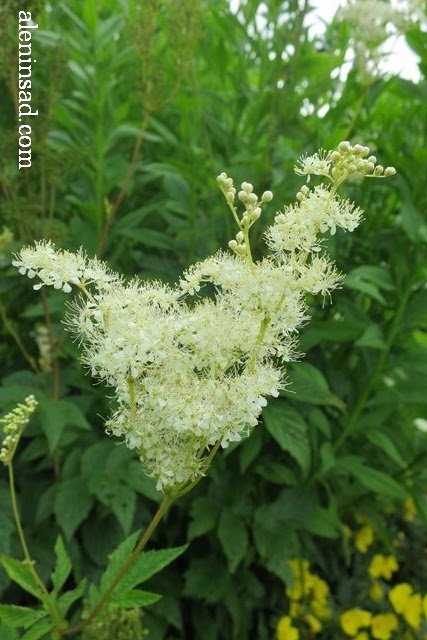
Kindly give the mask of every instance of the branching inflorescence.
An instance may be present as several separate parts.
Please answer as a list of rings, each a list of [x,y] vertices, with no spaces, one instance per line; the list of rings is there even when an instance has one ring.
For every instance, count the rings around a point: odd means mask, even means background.
[[[229,246],[231,252],[220,252],[188,268],[175,288],[159,282],[125,281],[96,259],[88,259],[81,251],[75,254],[54,248],[51,242],[38,242],[34,248],[23,248],[13,262],[22,274],[39,279],[34,288],[50,285],[69,293],[74,284],[81,293],[70,307],[67,322],[69,327],[81,342],[83,361],[95,378],[105,380],[116,392],[117,408],[106,424],[107,432],[123,439],[128,447],[137,450],[149,474],[156,479],[158,488],[169,494],[179,494],[204,474],[209,463],[209,452],[220,446],[224,448],[248,435],[257,422],[268,396],[277,396],[284,383],[284,363],[296,358],[296,332],[307,318],[304,299],[308,292],[327,294],[337,286],[341,277],[322,250],[321,234],[328,231],[333,234],[338,227],[351,231],[358,225],[363,212],[351,202],[337,195],[337,188],[351,176],[384,177],[395,174],[394,169],[379,166],[367,147],[342,142],[334,152],[321,152],[301,159],[296,168],[297,174],[322,176],[326,183],[313,187],[303,186],[296,196],[297,202],[278,213],[264,235],[271,254],[259,261],[253,261],[248,233],[273,195],[267,190],[259,199],[250,183],[244,182],[238,194],[231,178],[221,172],[218,182],[239,229]],[[215,288],[213,297],[204,296],[201,291],[207,282]],[[235,196],[244,206],[243,215],[238,214]]]

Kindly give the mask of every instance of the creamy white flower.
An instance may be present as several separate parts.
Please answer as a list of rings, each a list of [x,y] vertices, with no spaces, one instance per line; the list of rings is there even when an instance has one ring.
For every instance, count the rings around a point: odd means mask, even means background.
[[[77,254],[55,249],[51,242],[37,243],[34,248],[23,248],[14,261],[20,272],[38,280],[36,288],[46,284],[69,291],[74,283],[81,294],[68,308],[67,324],[80,343],[83,362],[95,378],[106,381],[115,391],[117,408],[106,424],[107,432],[123,439],[128,447],[137,451],[148,472],[162,491],[180,491],[205,473],[208,455],[212,447],[225,447],[246,437],[255,426],[268,398],[277,396],[284,383],[283,363],[297,359],[297,331],[307,320],[305,298],[307,293],[328,295],[339,283],[340,277],[332,263],[321,251],[321,234],[342,228],[351,232],[359,223],[362,213],[354,204],[336,195],[337,186],[353,175],[377,177],[378,166],[366,147],[343,141],[335,151],[322,151],[302,161],[298,172],[305,175],[322,175],[329,183],[309,189],[305,184],[297,194],[297,202],[277,214],[265,237],[272,254],[257,262],[251,258],[249,230],[261,213],[261,207],[272,199],[272,193],[266,190],[259,200],[251,183],[242,182],[238,198],[245,211],[240,216],[235,205],[236,195],[233,180],[224,173],[217,178],[238,228],[235,239],[229,243],[233,252],[219,252],[192,266],[184,274],[175,288],[159,282],[125,281],[97,260],[88,259],[81,250]],[[205,284],[215,293],[207,298]],[[381,171],[381,176],[391,175],[390,169]]]

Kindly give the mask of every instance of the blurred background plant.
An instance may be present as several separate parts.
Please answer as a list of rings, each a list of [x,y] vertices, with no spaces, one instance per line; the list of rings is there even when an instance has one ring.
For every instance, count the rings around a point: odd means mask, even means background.
[[[306,358],[289,369],[289,390],[266,408],[264,422],[245,443],[217,459],[208,478],[177,505],[152,544],[172,547],[190,539],[190,550],[149,584],[166,596],[145,610],[142,622],[152,640],[198,637],[212,640],[274,637],[287,608],[283,589],[294,590],[296,582],[290,561],[299,558],[310,563],[311,573],[326,581],[336,604],[333,621],[352,608],[392,612],[390,602],[370,609],[366,595],[368,554],[393,555],[393,535],[401,525],[406,537],[396,553],[399,570],[392,575],[385,590],[405,582],[424,595],[427,560],[422,534],[427,523],[426,353],[427,297],[426,283],[427,203],[424,173],[427,157],[427,43],[425,3],[407,3],[393,23],[396,2],[370,2],[371,9],[387,17],[376,22],[378,37],[363,42],[366,59],[357,54],[362,0],[352,1],[317,36],[309,26],[314,9],[308,0],[226,2],[146,0],[70,0],[52,3],[6,1],[0,8],[0,168],[1,362],[0,410],[5,413],[32,392],[40,404],[16,454],[15,475],[25,528],[42,577],[47,578],[54,563],[53,544],[60,531],[75,567],[70,586],[85,576],[95,580],[102,572],[108,553],[132,530],[145,527],[160,497],[142,471],[141,464],[125,447],[117,447],[104,436],[101,424],[110,407],[100,387],[94,388],[77,362],[75,346],[62,336],[62,298],[53,291],[28,296],[28,286],[10,266],[13,251],[36,239],[50,238],[60,246],[102,256],[121,273],[174,281],[186,266],[223,246],[234,235],[233,224],[214,181],[220,170],[276,194],[264,224],[271,223],[276,209],[293,200],[301,180],[291,172],[297,156],[347,139],[367,145],[398,172],[392,183],[373,182],[348,193],[366,212],[366,219],[354,237],[336,233],[327,246],[346,277],[343,288],[334,294],[334,305],[309,300],[313,321],[300,335]],[[32,169],[17,169],[17,10],[31,10],[39,28],[34,36],[33,102],[40,115],[33,119]],[[377,55],[385,33],[397,28],[417,55],[420,79],[413,81],[382,71]],[[0,552],[19,556],[5,474],[0,479]],[[1,600],[26,604],[25,596],[0,573]],[[413,523],[397,524],[398,509],[410,495],[417,513]],[[315,637],[335,640],[338,628],[324,624]],[[0,626],[2,640],[17,638],[15,631]],[[261,255],[261,223],[254,240],[256,256]],[[300,621],[300,632],[308,637],[316,630]],[[104,620],[97,637],[115,620]],[[134,629],[142,623],[135,617],[127,626]],[[354,550],[368,544],[367,555]]]

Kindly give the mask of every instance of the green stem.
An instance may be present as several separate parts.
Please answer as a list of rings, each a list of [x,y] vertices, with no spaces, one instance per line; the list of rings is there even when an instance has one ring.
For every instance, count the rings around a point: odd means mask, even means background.
[[[134,563],[147,544],[159,523],[176,498],[169,496],[165,496],[137,545],[128,559],[122,566],[120,570],[87,618],[79,623],[71,626],[67,628],[58,630],[62,635],[66,635],[80,631],[90,624],[104,606],[112,592],[128,570]]]
[[[12,459],[8,465],[9,483],[12,507],[15,521],[21,546],[24,554],[26,566],[29,568],[36,582],[43,594],[43,601],[50,613],[52,619],[58,627],[62,625],[63,622],[49,593],[34,567],[34,562],[31,557],[25,537],[20,517],[16,496],[16,492],[13,465]]]
[[[187,493],[201,480],[201,476],[191,483],[181,488],[175,493],[167,494],[162,501],[139,542],[126,562],[124,563],[106,591],[102,595],[99,601],[86,619],[76,624],[64,629],[57,629],[61,635],[68,635],[72,633],[79,632],[92,622],[104,606],[117,585],[144,549],[158,525],[172,504],[186,493]],[[208,469],[221,444],[221,439],[213,447],[205,461],[203,466],[206,471]]]
[[[390,351],[400,326],[401,321],[410,297],[412,290],[412,282],[410,282],[401,297],[399,306],[393,320],[386,342],[386,347],[381,353],[377,361],[376,365],[365,386],[349,418],[340,435],[335,442],[334,450],[337,452],[349,436],[363,411],[370,396],[373,388],[375,388],[377,382]]]
[[[15,341],[25,359],[34,371],[37,372],[38,368],[35,359],[29,354],[24,345],[19,335],[14,328],[12,324],[6,314],[4,307],[0,303],[0,314],[2,318],[5,329],[8,331]]]

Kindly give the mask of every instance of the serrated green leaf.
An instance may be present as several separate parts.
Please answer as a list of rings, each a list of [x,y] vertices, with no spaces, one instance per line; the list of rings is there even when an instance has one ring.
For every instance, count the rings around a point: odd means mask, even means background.
[[[44,600],[44,595],[28,565],[23,561],[19,561],[14,558],[6,556],[0,556],[0,563],[4,568],[10,579],[21,586],[25,590],[40,600]]]
[[[387,268],[376,265],[362,265],[357,267],[351,271],[352,276],[370,282],[387,291],[391,291],[395,289],[389,270]]]
[[[396,446],[389,436],[383,431],[375,430],[367,430],[366,436],[370,442],[382,450],[392,460],[400,467],[404,467],[405,463]]]
[[[342,525],[336,513],[328,509],[318,507],[312,516],[307,521],[304,528],[311,533],[322,537],[334,539],[341,535]]]
[[[160,571],[172,562],[187,549],[188,545],[184,545],[180,547],[162,550],[152,550],[142,553],[117,585],[113,593],[114,598],[132,589],[145,581]]]
[[[229,567],[231,573],[233,573],[243,558],[248,548],[248,535],[246,527],[243,520],[232,512],[228,510],[223,510],[220,517],[218,528],[218,537],[227,559]]]
[[[406,490],[392,477],[383,472],[368,466],[359,461],[353,460],[349,463],[350,456],[347,456],[345,462],[341,459],[337,461],[336,468],[342,467],[342,469],[357,479],[362,486],[373,492],[393,498],[402,499],[406,498]]]
[[[120,569],[129,557],[135,547],[140,535],[140,531],[136,531],[118,545],[118,546],[110,555],[108,564],[101,578],[100,585],[100,590],[105,591],[109,586]]]
[[[89,493],[85,478],[78,476],[62,481],[55,496],[54,503],[54,510],[59,523],[65,535],[66,539],[70,540],[79,524],[86,518],[94,502],[93,498]]]
[[[243,474],[254,460],[255,460],[261,449],[262,445],[262,433],[260,428],[256,428],[244,442],[241,446],[239,452],[240,469]]]
[[[365,294],[379,302],[383,305],[385,305],[386,301],[384,297],[380,292],[376,284],[372,282],[363,279],[358,275],[351,272],[345,276],[344,281],[345,286],[347,287]]]
[[[133,589],[117,596],[113,595],[109,603],[112,606],[126,609],[144,607],[151,605],[160,600],[162,596],[159,594],[149,592],[137,589]]]
[[[268,431],[280,446],[282,450],[288,452],[291,456],[297,460],[304,474],[307,474],[310,465],[311,455],[310,442],[308,436],[307,426],[303,419],[297,411],[289,406],[283,401],[273,401],[264,409],[263,416],[265,425]]]
[[[267,459],[264,460],[256,466],[255,471],[257,474],[269,482],[275,484],[287,486],[294,486],[298,484],[298,480],[295,473],[290,469],[284,465],[271,460]]]
[[[206,533],[214,528],[218,519],[219,511],[219,507],[218,503],[208,497],[203,496],[195,499],[191,506],[191,521],[188,530],[188,538],[191,540]]]
[[[37,610],[25,607],[5,604],[0,604],[0,622],[2,622],[13,628],[22,627],[25,629],[32,625],[39,620],[47,615],[46,611],[42,610]]]
[[[87,430],[90,430],[90,426],[80,408],[75,404],[67,400],[56,400],[46,399],[39,403],[40,420],[42,429],[46,436],[48,443],[50,454],[56,449],[67,426],[72,426]]]
[[[321,472],[326,474],[329,470],[333,468],[335,465],[336,460],[333,448],[330,442],[324,442],[321,447],[320,450],[321,468]]]
[[[359,339],[355,343],[356,346],[361,347],[367,347],[382,350],[386,350],[387,346],[384,340],[383,335],[381,329],[378,325],[370,324],[365,330]]]
[[[71,571],[72,567],[71,562],[66,550],[61,536],[58,536],[54,548],[56,556],[56,564],[53,572],[52,573],[52,581],[54,588],[54,592],[57,594],[65,583]]]
[[[82,597],[85,591],[87,581],[84,577],[74,589],[64,593],[58,598],[58,606],[60,613],[64,618],[72,604]]]
[[[289,385],[283,395],[296,401],[319,405],[328,405],[335,406],[340,409],[344,407],[342,401],[331,392],[324,376],[316,367],[307,363],[294,363],[288,377]]]
[[[50,619],[43,619],[38,622],[33,626],[29,629],[26,632],[22,637],[21,640],[39,640],[45,637],[54,627],[54,625]]]

